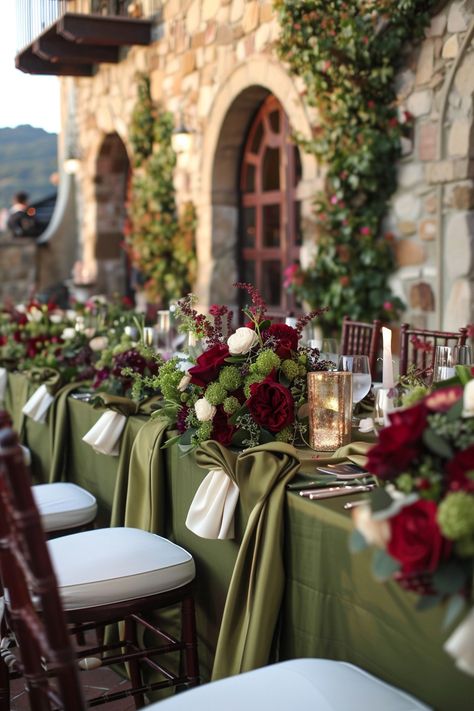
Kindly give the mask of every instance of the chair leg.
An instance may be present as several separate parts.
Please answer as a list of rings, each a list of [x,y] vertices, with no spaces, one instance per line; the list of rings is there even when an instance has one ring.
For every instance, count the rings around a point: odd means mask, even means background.
[[[134,648],[138,647],[137,625],[135,621],[129,617],[125,619],[124,630],[126,650],[132,652]],[[139,661],[135,659],[131,659],[128,663],[131,683],[133,687],[139,688],[143,685]],[[139,709],[145,705],[145,701],[143,693],[137,693],[133,695],[136,708]]]
[[[197,649],[197,637],[194,600],[192,596],[187,596],[182,602],[181,610],[182,630],[182,637],[184,649],[186,676],[190,687],[195,686],[199,684],[199,669]]]
[[[0,711],[9,711],[10,707],[10,683],[9,672],[6,664],[2,656],[0,654]]]

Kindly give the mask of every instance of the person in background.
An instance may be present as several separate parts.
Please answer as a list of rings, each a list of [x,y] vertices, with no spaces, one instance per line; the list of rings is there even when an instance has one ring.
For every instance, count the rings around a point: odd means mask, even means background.
[[[41,231],[35,217],[36,209],[28,205],[28,194],[25,192],[19,192],[15,194],[14,199],[7,222],[7,226],[14,237],[37,237]]]

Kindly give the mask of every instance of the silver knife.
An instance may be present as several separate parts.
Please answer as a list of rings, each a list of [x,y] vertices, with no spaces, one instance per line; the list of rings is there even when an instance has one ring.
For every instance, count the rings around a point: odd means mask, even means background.
[[[373,484],[369,484],[367,485],[335,487],[329,487],[322,490],[318,489],[301,490],[299,493],[300,496],[309,498],[310,499],[323,499],[338,496],[343,496],[358,493],[363,493],[371,491],[376,486]]]

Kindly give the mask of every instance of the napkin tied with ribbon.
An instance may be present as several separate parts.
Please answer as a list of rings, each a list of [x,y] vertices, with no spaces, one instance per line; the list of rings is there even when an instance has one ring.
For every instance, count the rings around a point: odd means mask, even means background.
[[[28,374],[29,382],[41,384],[25,404],[22,409],[22,413],[39,423],[44,423],[49,409],[54,400],[56,392],[61,388],[61,376],[59,372],[50,368],[33,368]]]
[[[202,538],[223,540],[225,539],[234,538],[234,514],[239,496],[239,489],[236,483],[221,469],[211,469],[197,490],[192,502],[185,522],[188,529]]]
[[[0,403],[4,404],[3,403],[5,399],[6,392],[8,379],[8,372],[6,368],[2,367],[0,367]]]
[[[90,445],[96,452],[107,455],[114,456],[119,456],[121,437],[129,415],[133,415],[138,412],[139,404],[127,398],[113,395],[106,393],[99,393],[95,399],[97,406],[105,406],[107,409],[93,426],[83,437],[83,441]]]

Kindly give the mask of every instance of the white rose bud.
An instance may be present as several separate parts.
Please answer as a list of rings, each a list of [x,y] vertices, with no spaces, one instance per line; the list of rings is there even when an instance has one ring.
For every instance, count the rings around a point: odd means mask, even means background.
[[[55,312],[57,313],[51,313],[49,316],[49,320],[54,324],[60,324],[63,319],[63,314],[61,313]]]
[[[463,408],[462,417],[474,417],[474,379],[469,381],[464,388],[463,404]]]
[[[196,401],[194,407],[197,418],[200,422],[211,421],[216,413],[216,407],[212,405],[205,398],[201,398]]]
[[[35,322],[39,322],[41,321],[43,316],[43,312],[39,309],[36,307],[32,307],[27,313],[27,317],[29,321]]]
[[[68,327],[63,330],[61,337],[64,340],[69,340],[73,339],[76,335],[76,330],[72,327]]]
[[[390,526],[387,520],[376,520],[372,517],[372,513],[369,505],[362,505],[355,508],[352,513],[352,517],[356,528],[370,545],[374,545],[385,550],[386,545],[390,539]]]
[[[258,342],[258,335],[254,330],[247,327],[240,327],[228,338],[227,343],[231,355],[243,355],[249,352]]]
[[[186,389],[191,380],[191,377],[187,372],[181,379],[177,387],[178,391],[183,393]]]
[[[92,351],[97,352],[104,350],[107,346],[109,341],[107,337],[103,336],[98,336],[90,340],[89,345]]]

